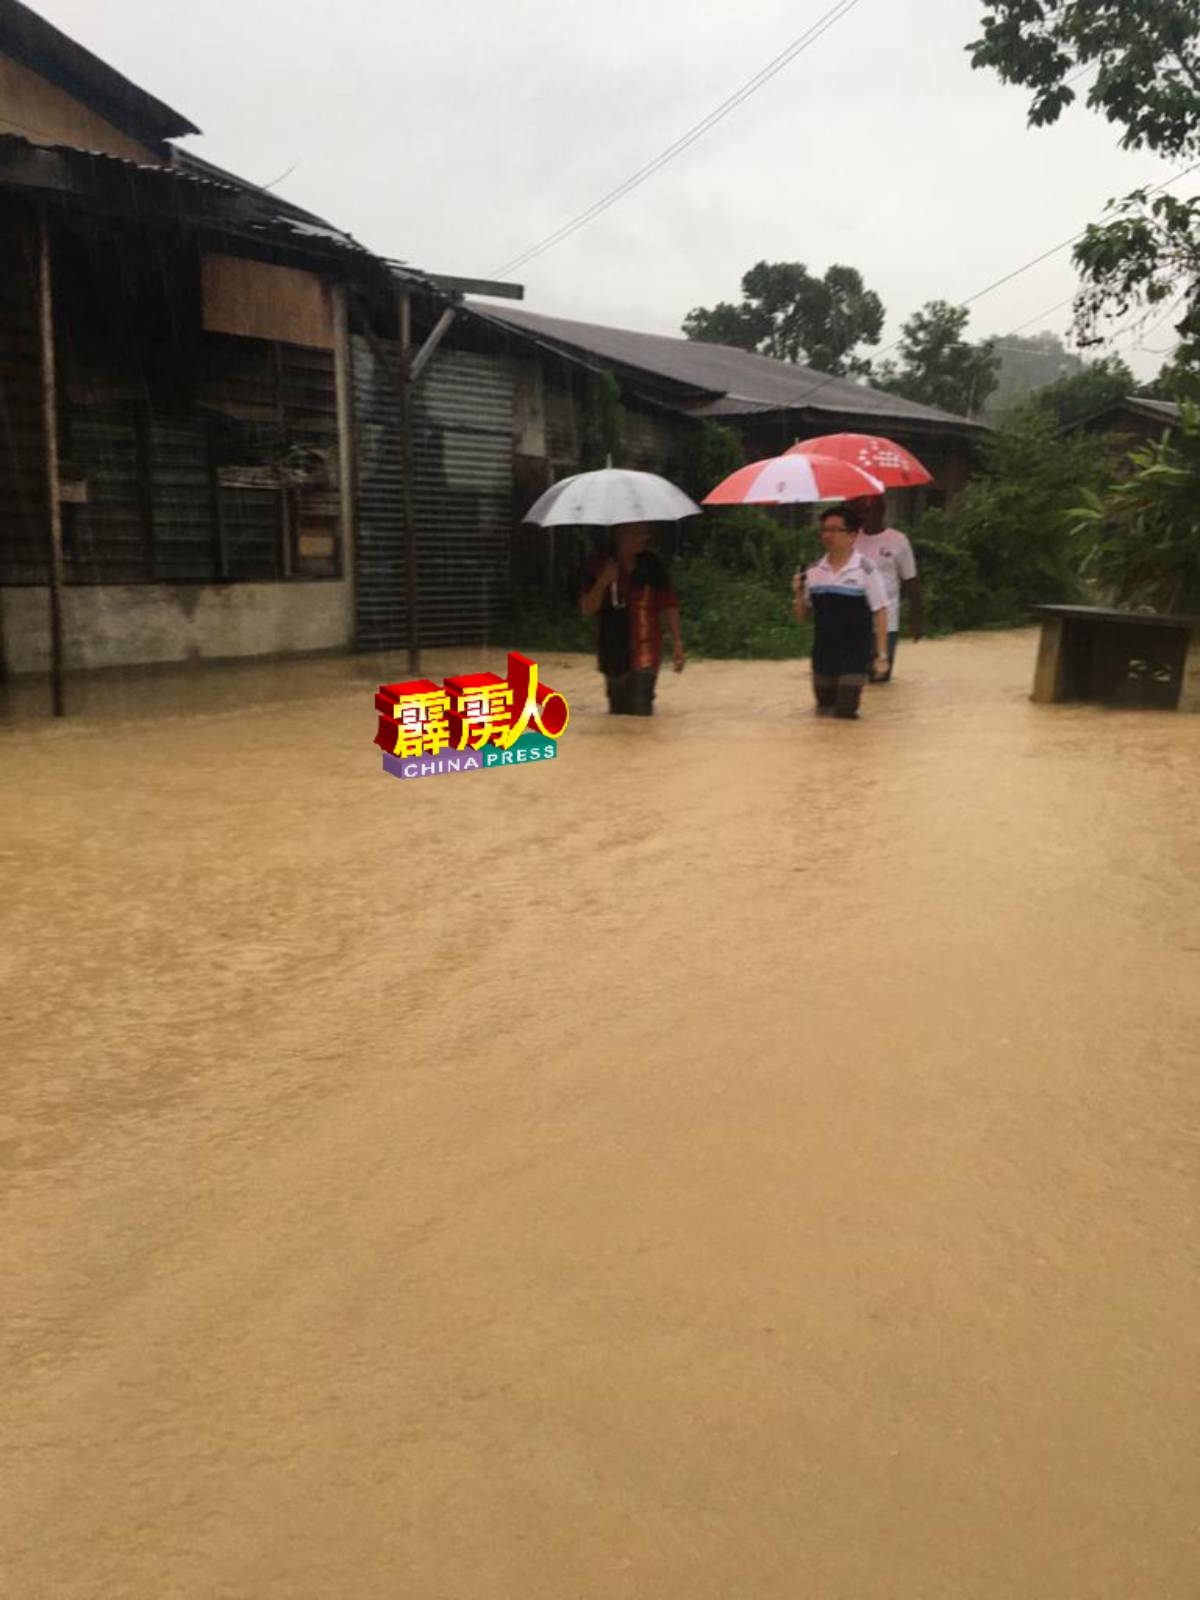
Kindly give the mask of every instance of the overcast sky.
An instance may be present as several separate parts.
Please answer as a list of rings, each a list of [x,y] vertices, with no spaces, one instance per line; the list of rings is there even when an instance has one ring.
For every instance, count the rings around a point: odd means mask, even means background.
[[[209,0],[208,6],[141,0],[32,0],[46,17],[205,130],[188,147],[258,183],[279,182],[278,193],[344,227],[370,248],[437,272],[487,276],[627,177],[712,109],[829,9],[830,0],[509,0],[425,0]],[[1026,131],[1026,95],[970,68],[963,47],[979,32],[979,0],[861,0],[854,11],[681,157],[577,235],[517,272],[532,310],[672,334],[690,307],[738,297],[740,274],[756,260],[801,260],[816,272],[837,261],[858,267],[887,304],[889,340],[912,309],[934,297],[960,301],[1098,217],[1107,199],[1174,170],[1149,156],[1122,153],[1108,123],[1078,107],[1054,130]],[[1069,308],[1040,317],[1075,286],[1067,250],[979,302],[972,333],[1001,335],[1036,317],[1035,328],[1069,329]],[[1171,334],[1168,326],[1116,343],[1143,376],[1155,372]]]

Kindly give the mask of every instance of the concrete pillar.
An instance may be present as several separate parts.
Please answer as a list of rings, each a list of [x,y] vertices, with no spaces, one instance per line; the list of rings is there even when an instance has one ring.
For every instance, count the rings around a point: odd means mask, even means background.
[[[1065,625],[1063,619],[1056,617],[1043,617],[1042,628],[1033,689],[1031,699],[1038,703],[1051,703],[1057,701],[1061,695]]]
[[[1179,711],[1200,713],[1200,626],[1195,626],[1190,631],[1187,653],[1184,661],[1181,688],[1177,707]]]

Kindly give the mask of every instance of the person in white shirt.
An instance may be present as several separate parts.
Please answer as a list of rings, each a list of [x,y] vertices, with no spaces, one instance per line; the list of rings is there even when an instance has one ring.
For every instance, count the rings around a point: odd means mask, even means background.
[[[887,670],[887,599],[880,576],[854,546],[861,525],[857,513],[844,506],[824,512],[819,521],[825,557],[794,577],[794,609],[798,621],[813,616],[812,678],[817,713],[845,719],[857,719],[862,690],[873,663],[879,672]]]
[[[888,600],[888,664],[885,672],[873,671],[871,682],[884,683],[891,681],[899,637],[902,598],[908,602],[911,638],[916,643],[923,635],[922,592],[915,558],[909,538],[897,528],[886,526],[886,496],[863,496],[851,502],[851,508],[862,518],[863,528],[858,537],[856,547],[860,554],[872,562],[880,573]]]

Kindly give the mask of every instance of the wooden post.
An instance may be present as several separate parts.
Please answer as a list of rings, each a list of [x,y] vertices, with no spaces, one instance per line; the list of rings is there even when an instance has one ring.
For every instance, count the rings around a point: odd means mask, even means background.
[[[355,450],[348,310],[345,287],[338,285],[333,288],[335,335],[335,375],[338,433],[338,484],[341,530],[339,557],[339,576],[350,576],[350,592],[353,597],[357,591],[355,552]],[[351,605],[351,624],[355,613]]]
[[[559,540],[557,527],[551,526],[546,529],[548,541],[548,558],[547,599],[548,607],[552,610],[556,595],[556,585],[557,581],[556,562]],[[549,481],[546,488],[552,487],[559,480],[559,472],[554,463],[549,462]]]
[[[53,714],[56,718],[65,715],[62,591],[64,583],[64,567],[59,476],[55,352],[49,230],[44,211],[39,218],[40,247],[39,254],[39,310],[42,406],[48,515],[51,672]]]
[[[411,304],[409,294],[401,292],[399,300],[400,365],[400,399],[403,467],[402,499],[406,554],[406,593],[409,669],[415,678],[420,675],[420,635],[418,613],[418,579],[417,548],[413,491],[414,461],[412,443],[413,412],[411,370],[412,349],[411,326]]]
[[[285,581],[292,577],[294,569],[295,535],[297,531],[294,513],[293,495],[281,470],[278,482],[278,498],[280,510],[281,545],[281,576]],[[270,346],[273,366],[276,418],[281,442],[287,439],[286,416],[283,393],[284,385],[282,348],[276,340]]]

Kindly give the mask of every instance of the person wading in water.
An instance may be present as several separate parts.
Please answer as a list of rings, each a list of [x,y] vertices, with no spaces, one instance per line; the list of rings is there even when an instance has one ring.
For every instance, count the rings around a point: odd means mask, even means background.
[[[812,677],[817,714],[857,719],[862,690],[873,667],[880,674],[888,668],[888,604],[883,582],[872,563],[854,549],[861,524],[859,515],[846,505],[823,513],[819,522],[825,557],[794,578],[795,615],[801,622],[811,615],[814,621]]]
[[[681,632],[678,602],[662,559],[648,549],[649,529],[643,522],[614,526],[610,554],[592,559],[579,605],[584,616],[598,616],[598,665],[606,680],[610,714],[652,716],[658,671],[661,663],[663,623],[672,637],[674,670],[682,671],[685,660]]]

